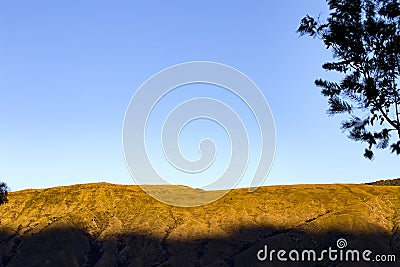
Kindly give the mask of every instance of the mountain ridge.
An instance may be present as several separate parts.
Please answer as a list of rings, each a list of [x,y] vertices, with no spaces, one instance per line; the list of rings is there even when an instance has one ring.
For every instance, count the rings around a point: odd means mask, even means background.
[[[277,248],[309,248],[322,249],[328,246],[336,246],[337,239],[344,237],[352,248],[362,248],[369,247],[377,253],[394,254],[400,260],[400,188],[395,186],[383,186],[348,184],[326,184],[265,186],[250,194],[247,188],[235,189],[217,201],[201,207],[185,208],[170,206],[157,201],[146,194],[136,185],[117,185],[106,183],[93,183],[42,189],[28,189],[9,193],[9,203],[0,206],[0,266],[100,266],[242,266],[246,263],[256,267],[267,264],[258,260],[255,253],[266,245]],[[192,189],[170,186],[186,192],[188,198]],[[321,262],[326,265],[341,266],[340,262]]]

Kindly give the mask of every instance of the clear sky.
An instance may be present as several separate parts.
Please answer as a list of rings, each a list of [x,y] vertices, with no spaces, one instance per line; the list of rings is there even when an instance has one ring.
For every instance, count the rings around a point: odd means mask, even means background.
[[[339,76],[321,70],[322,63],[330,60],[330,54],[319,41],[305,37],[299,38],[296,32],[300,19],[307,14],[327,16],[326,1],[130,1],[71,1],[1,1],[0,9],[0,180],[4,180],[13,190],[102,181],[121,184],[134,184],[125,163],[122,145],[122,128],[125,111],[132,96],[140,85],[152,75],[169,66],[190,61],[213,61],[229,65],[243,72],[260,87],[271,108],[276,124],[276,153],[273,165],[265,184],[338,183],[354,183],[398,177],[398,157],[388,151],[376,152],[376,159],[372,162],[363,158],[364,145],[348,140],[338,127],[343,117],[328,117],[326,100],[312,82],[317,78],[335,78]],[[178,98],[171,95],[167,100],[173,103]],[[199,137],[188,132],[189,139]],[[188,154],[189,159],[191,147],[184,147]]]

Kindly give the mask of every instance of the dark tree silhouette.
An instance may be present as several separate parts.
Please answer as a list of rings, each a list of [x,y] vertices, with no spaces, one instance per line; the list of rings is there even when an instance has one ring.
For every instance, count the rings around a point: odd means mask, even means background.
[[[0,205],[8,202],[7,196],[8,194],[8,189],[7,185],[3,182],[0,182]]]
[[[400,0],[327,0],[330,13],[327,19],[323,22],[308,15],[302,19],[297,32],[301,35],[307,35],[322,40],[327,49],[331,49],[335,61],[323,64],[322,68],[328,71],[336,71],[345,75],[339,83],[320,79],[315,80],[315,84],[322,89],[322,94],[328,98],[329,107],[328,114],[333,115],[341,113],[347,113],[349,118],[341,123],[342,131],[348,131],[350,139],[367,143],[364,156],[369,159],[373,158],[373,148],[382,149],[390,148],[392,153],[400,154],[400,90],[397,86],[399,81],[400,43]]]

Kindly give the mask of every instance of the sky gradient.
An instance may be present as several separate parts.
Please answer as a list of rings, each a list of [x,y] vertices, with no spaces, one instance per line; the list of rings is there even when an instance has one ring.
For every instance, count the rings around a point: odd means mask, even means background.
[[[103,181],[120,184],[134,183],[125,164],[122,146],[122,128],[125,111],[133,94],[149,77],[167,67],[189,61],[213,61],[232,66],[245,74],[258,85],[270,105],[276,125],[276,149],[275,160],[265,184],[340,183],[356,183],[398,177],[398,157],[388,151],[377,151],[375,161],[368,161],[362,156],[365,146],[349,140],[339,128],[339,124],[345,117],[330,117],[326,114],[327,102],[312,82],[317,78],[336,79],[341,76],[321,70],[321,65],[331,59],[331,55],[318,40],[299,36],[295,32],[302,17],[307,14],[324,17],[328,13],[325,1],[256,1],[250,2],[214,1],[143,1],[138,4],[134,1],[3,1],[0,5],[0,121],[0,180],[4,180],[12,190]],[[189,158],[195,156],[186,145],[196,136],[188,132],[182,144]],[[171,95],[167,106],[179,99]],[[213,131],[223,139],[224,132]],[[229,96],[220,95],[224,99],[228,100]]]

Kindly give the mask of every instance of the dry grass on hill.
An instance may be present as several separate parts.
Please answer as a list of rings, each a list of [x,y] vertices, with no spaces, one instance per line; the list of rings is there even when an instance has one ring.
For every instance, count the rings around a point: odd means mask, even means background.
[[[267,244],[271,249],[313,248],[318,251],[330,247],[336,247],[336,240],[341,237],[346,239],[350,249],[368,249],[381,254],[395,254],[400,261],[400,186],[352,185],[348,184],[318,185],[266,186],[250,194],[246,189],[234,189],[224,197],[213,203],[204,206],[191,208],[178,208],[161,203],[146,195],[139,187],[97,183],[36,190],[26,190],[9,193],[9,204],[0,206],[0,266],[192,266],[266,266],[257,260],[256,253]],[[191,189],[172,185],[169,190],[176,190],[190,198]],[[399,261],[392,266],[400,266]],[[326,266],[330,262],[321,262]]]

